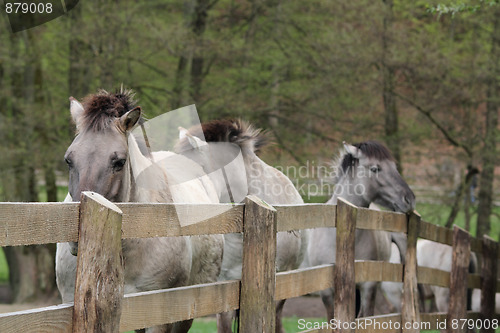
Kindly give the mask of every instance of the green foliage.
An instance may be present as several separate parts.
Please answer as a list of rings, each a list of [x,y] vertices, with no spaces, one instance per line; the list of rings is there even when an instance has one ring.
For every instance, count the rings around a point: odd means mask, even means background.
[[[475,13],[484,8],[495,6],[499,4],[499,0],[477,0],[473,1],[466,1],[468,2],[460,1],[450,1],[450,4],[439,3],[435,5],[427,5],[428,11],[433,14],[444,15],[448,14],[453,16],[460,13]]]
[[[419,203],[417,206],[417,210],[422,217],[423,220],[429,222],[439,225],[444,226],[447,220],[449,213],[450,209],[439,204],[433,204]],[[494,207],[492,216],[490,236],[497,241],[500,240],[500,207],[496,206],[498,207]],[[460,227],[465,228],[465,215],[463,211],[460,211],[454,223]],[[476,226],[475,219],[472,219],[471,224],[470,232],[473,237],[476,233]],[[472,215],[476,216],[477,206],[473,206],[471,210]]]

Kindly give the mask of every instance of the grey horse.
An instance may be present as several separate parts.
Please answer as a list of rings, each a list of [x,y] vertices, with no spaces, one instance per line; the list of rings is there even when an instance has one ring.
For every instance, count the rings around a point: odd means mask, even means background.
[[[138,142],[131,133],[135,125],[142,122],[140,107],[135,106],[132,92],[123,90],[116,93],[101,91],[84,99],[83,105],[71,98],[71,114],[77,129],[77,134],[64,156],[69,168],[69,197],[78,202],[82,191],[90,190],[99,193],[113,202],[176,202],[209,203],[219,202],[214,190],[206,187],[207,179],[203,182],[197,178],[172,188],[168,185],[176,176],[176,167],[170,168],[154,161],[166,156],[172,156],[176,154],[164,152],[145,154],[140,150]],[[206,236],[151,238],[122,240],[125,271],[125,293],[129,293],[182,286],[201,283],[215,282],[220,272],[224,241],[221,235]],[[62,243],[57,245],[56,264],[57,283],[64,303],[73,301],[76,266],[75,245],[68,243]],[[192,320],[148,329],[152,332],[187,332],[191,326]],[[203,176],[203,170],[191,160],[179,155],[174,164],[181,165],[184,173],[187,168]]]
[[[418,266],[428,267],[445,271],[450,272],[452,267],[452,254],[453,250],[451,246],[432,241],[425,239],[419,239],[417,242],[417,262]],[[449,306],[449,288],[432,285],[421,288],[425,291],[430,292],[434,298],[436,307],[439,312],[448,312]],[[480,301],[480,291],[476,290],[472,291],[468,289],[468,302],[467,307],[469,310],[472,306],[476,311],[479,307]],[[478,267],[476,255],[472,252],[469,265],[469,273],[475,273]]]
[[[303,204],[303,200],[291,181],[281,172],[275,168],[268,165],[257,156],[256,152],[266,144],[266,137],[258,130],[243,120],[217,120],[203,124],[188,131],[181,129],[181,139],[176,149],[177,152],[182,152],[203,166],[208,174],[214,176],[212,180],[218,189],[218,193],[222,193],[221,202],[234,202],[235,193],[240,193],[240,197],[250,194],[256,195],[270,204]],[[280,272],[298,268],[305,256],[307,238],[305,230],[296,232],[278,232],[277,240],[276,270]],[[220,280],[241,279],[242,251],[242,234],[226,234],[225,239],[224,255]],[[231,317],[229,312],[218,316],[218,332],[231,332]],[[281,323],[281,315],[285,300],[277,302],[276,315],[276,333],[284,332]],[[240,148],[243,162],[241,167],[231,167],[230,162],[238,153]],[[221,156],[228,156],[225,161],[220,162]],[[221,174],[219,169],[223,166],[226,173]],[[200,140],[203,136],[207,142]],[[227,192],[233,193],[228,197]],[[226,188],[230,185],[229,192]]]
[[[336,204],[338,198],[343,198],[359,207],[368,207],[372,202],[395,211],[408,212],[415,208],[415,196],[398,171],[394,160],[388,149],[374,140],[352,145],[344,144],[345,149],[341,154],[334,168],[333,179],[335,183],[334,193],[327,204]],[[391,234],[383,231],[361,230],[356,230],[355,259],[360,260],[374,260],[389,261],[391,253]],[[310,266],[335,263],[336,228],[318,228],[310,231],[307,254]],[[373,316],[377,282],[365,282],[360,285],[361,301],[360,316]],[[319,292],[327,311],[328,320],[334,319],[334,289],[330,289]]]

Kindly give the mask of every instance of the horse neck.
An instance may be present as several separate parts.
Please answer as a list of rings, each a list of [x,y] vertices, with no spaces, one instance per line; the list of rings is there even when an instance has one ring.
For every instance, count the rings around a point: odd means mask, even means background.
[[[293,185],[289,178],[280,171],[264,162],[252,151],[243,150],[243,158],[247,175],[248,193],[257,195],[270,204],[299,204],[303,203],[303,199]]]
[[[128,132],[129,168],[129,200],[132,202],[172,202],[171,196],[168,187],[166,174],[161,169],[160,164],[155,164],[148,158],[142,154],[136,141],[132,134]]]
[[[361,190],[356,188],[354,183],[352,174],[357,174],[349,169],[349,170],[342,175],[339,179],[335,186],[333,196],[326,202],[329,204],[337,204],[338,199],[341,198],[359,207],[368,207],[371,202],[367,202],[359,192]]]

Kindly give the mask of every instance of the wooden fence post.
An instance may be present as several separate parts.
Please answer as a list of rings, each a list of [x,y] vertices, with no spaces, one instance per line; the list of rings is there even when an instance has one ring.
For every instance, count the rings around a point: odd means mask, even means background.
[[[420,322],[420,313],[417,274],[417,260],[416,247],[417,241],[421,218],[417,213],[412,212],[408,218],[407,237],[407,249],[406,253],[403,277],[403,281],[402,314],[402,332],[407,333],[420,332],[419,326]]]
[[[452,264],[450,276],[450,288],[449,306],[447,318],[447,331],[451,333],[467,332],[467,327],[460,322],[460,319],[467,319],[467,280],[470,261],[470,234],[457,226],[454,226],[453,231],[453,241]],[[457,325],[453,325],[454,322],[459,324]]]
[[[81,197],[78,252],[73,319],[73,332],[118,332],[120,319],[124,285],[124,276],[121,237],[122,213],[118,207],[97,193],[89,192],[83,192]]]
[[[483,327],[480,332],[495,332],[495,331],[490,324],[488,329],[484,328],[485,326],[486,320],[493,321],[495,314],[495,296],[497,284],[497,271],[498,243],[486,235],[484,235],[482,245],[483,252],[482,256],[481,279],[482,280],[481,287],[481,296],[480,317],[483,322]]]
[[[277,213],[274,208],[255,196],[249,195],[245,200],[245,207],[243,227],[243,247],[242,270],[240,301],[240,319],[239,328],[241,333],[252,333],[256,332],[269,333],[274,333],[276,312],[274,299],[275,295],[276,273],[275,261],[276,251]]]
[[[335,318],[339,324],[336,332],[355,332],[355,330],[350,324],[354,322],[356,314],[355,311],[356,288],[355,277],[355,237],[357,213],[357,207],[344,200],[339,198],[337,203],[336,240],[336,257],[334,277],[334,308]]]

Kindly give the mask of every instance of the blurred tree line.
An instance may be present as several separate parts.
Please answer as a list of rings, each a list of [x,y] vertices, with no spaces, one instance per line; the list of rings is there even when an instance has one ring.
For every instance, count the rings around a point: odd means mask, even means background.
[[[277,144],[272,153],[275,158],[298,164],[320,156],[331,157],[342,140],[356,141],[377,138],[385,141],[394,154],[403,173],[414,147],[424,147],[424,151],[432,152],[434,144],[449,146],[464,173],[449,216],[450,224],[463,204],[474,175],[479,174],[478,234],[489,233],[494,189],[494,172],[498,157],[498,114],[500,99],[500,7],[477,0],[478,7],[452,15],[432,10],[439,1],[363,0],[358,1],[294,0],[184,0],[173,1],[98,0],[80,2],[69,14],[44,25],[14,34],[10,33],[6,17],[1,16],[0,43],[0,171],[0,201],[37,201],[42,187],[48,201],[57,201],[56,175],[67,172],[62,157],[74,134],[68,111],[69,95],[79,99],[99,88],[113,90],[122,85],[134,89],[148,118],[185,105],[196,103],[202,121],[224,117],[241,117],[272,131]],[[19,302],[54,293],[53,246],[32,246],[6,249],[15,301]]]

